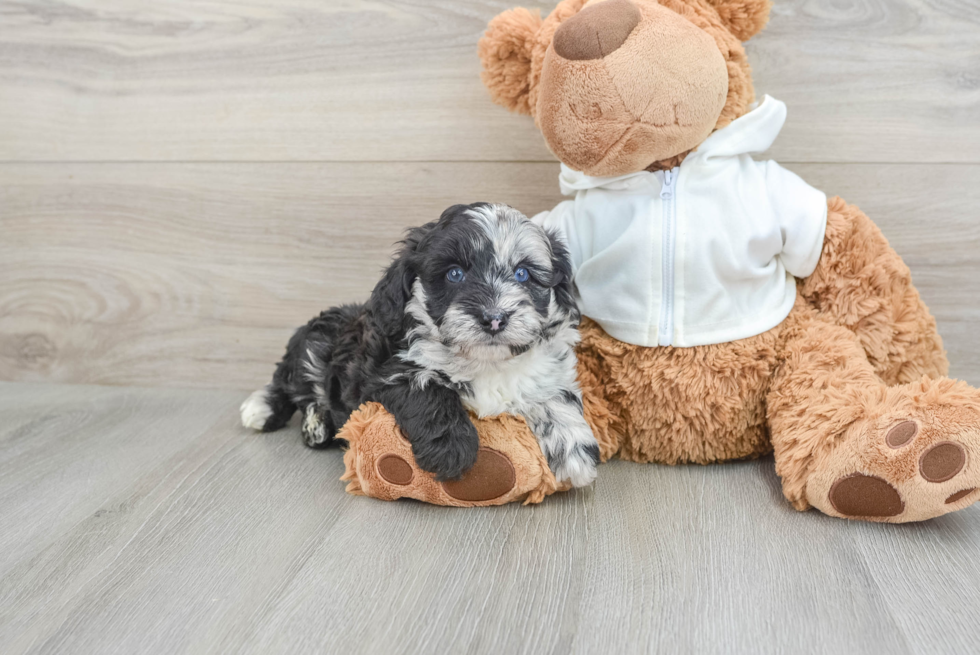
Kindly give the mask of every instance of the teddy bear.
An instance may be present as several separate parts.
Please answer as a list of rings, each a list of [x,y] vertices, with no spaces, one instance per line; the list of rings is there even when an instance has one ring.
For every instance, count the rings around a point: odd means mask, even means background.
[[[520,7],[494,17],[479,44],[484,83],[494,102],[533,119],[561,166],[559,185],[569,199],[532,219],[559,233],[572,255],[576,297],[583,315],[577,367],[587,417],[599,442],[602,457],[661,464],[709,464],[773,454],[785,498],[797,510],[814,508],[834,517],[886,522],[920,521],[965,508],[980,497],[980,390],[947,377],[948,363],[935,322],[912,283],[910,271],[867,215],[838,197],[828,197],[776,163],[752,158],[772,145],[786,117],[786,106],[768,95],[757,100],[743,44],[769,21],[770,0],[562,0],[547,17]],[[560,489],[543,472],[520,422],[490,426],[477,423],[481,436],[493,431],[495,443],[520,442],[529,446],[499,458],[496,473],[514,484],[496,500],[536,502]],[[386,498],[404,495],[442,504],[464,504],[408,484],[404,493],[372,492],[359,483],[386,453],[369,445],[396,440],[397,428],[382,408],[374,408],[351,442],[346,476],[355,491]],[[427,479],[403,451],[405,477]],[[510,455],[523,462],[519,481],[502,462]],[[467,484],[478,487],[489,469],[469,475]]]

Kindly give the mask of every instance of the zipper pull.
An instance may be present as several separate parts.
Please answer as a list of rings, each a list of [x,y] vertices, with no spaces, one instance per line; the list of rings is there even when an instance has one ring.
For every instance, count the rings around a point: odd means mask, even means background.
[[[673,174],[671,170],[664,171],[664,181],[660,195],[662,199],[669,199],[672,197],[673,189]]]

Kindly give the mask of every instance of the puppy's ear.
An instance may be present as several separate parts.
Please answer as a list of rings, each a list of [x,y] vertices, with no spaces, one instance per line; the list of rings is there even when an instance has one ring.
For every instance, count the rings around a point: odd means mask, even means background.
[[[771,0],[708,0],[718,13],[722,21],[735,37],[744,42],[762,30],[768,22],[771,5]]]
[[[578,313],[577,305],[574,299],[572,288],[572,269],[570,257],[567,248],[557,234],[550,230],[545,230],[550,243],[552,254],[552,264],[553,274],[551,286],[554,292],[556,302],[561,309],[568,313]]]
[[[435,223],[428,224],[409,230],[394,260],[375,287],[370,299],[370,308],[376,324],[389,337],[395,337],[404,329],[405,315],[405,307],[412,294],[412,287],[417,275],[417,252],[426,235],[431,231]]]
[[[483,65],[482,79],[494,102],[515,112],[527,115],[531,114],[529,100],[531,85],[532,53],[535,38],[542,24],[540,13],[523,8],[516,8],[504,12],[492,19],[478,46],[478,53]]]

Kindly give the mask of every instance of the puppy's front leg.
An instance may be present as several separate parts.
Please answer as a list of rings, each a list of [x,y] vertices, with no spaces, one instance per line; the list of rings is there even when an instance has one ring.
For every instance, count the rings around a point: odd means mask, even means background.
[[[377,400],[391,413],[411,444],[414,456],[419,467],[436,475],[439,480],[457,479],[474,465],[478,454],[479,442],[477,432],[456,391],[434,383],[426,385],[424,389],[419,389],[407,380],[401,379],[385,385],[376,394]]]
[[[567,389],[552,399],[529,409],[524,415],[536,437],[554,475],[559,482],[569,481],[575,488],[590,485],[596,478],[599,459],[599,449],[597,441],[590,427],[584,418],[581,397],[577,391]]]

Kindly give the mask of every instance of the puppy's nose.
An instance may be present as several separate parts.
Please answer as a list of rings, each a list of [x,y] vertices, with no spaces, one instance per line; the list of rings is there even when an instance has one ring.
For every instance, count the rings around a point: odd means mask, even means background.
[[[605,0],[584,9],[571,18],[563,22],[555,33],[553,42],[556,53],[566,59],[579,61],[601,59],[618,49],[626,40],[641,19],[641,15],[637,7],[629,0]]]
[[[492,310],[484,310],[482,314],[481,323],[485,331],[491,334],[496,334],[502,331],[507,325],[509,315],[501,310],[494,309]]]

